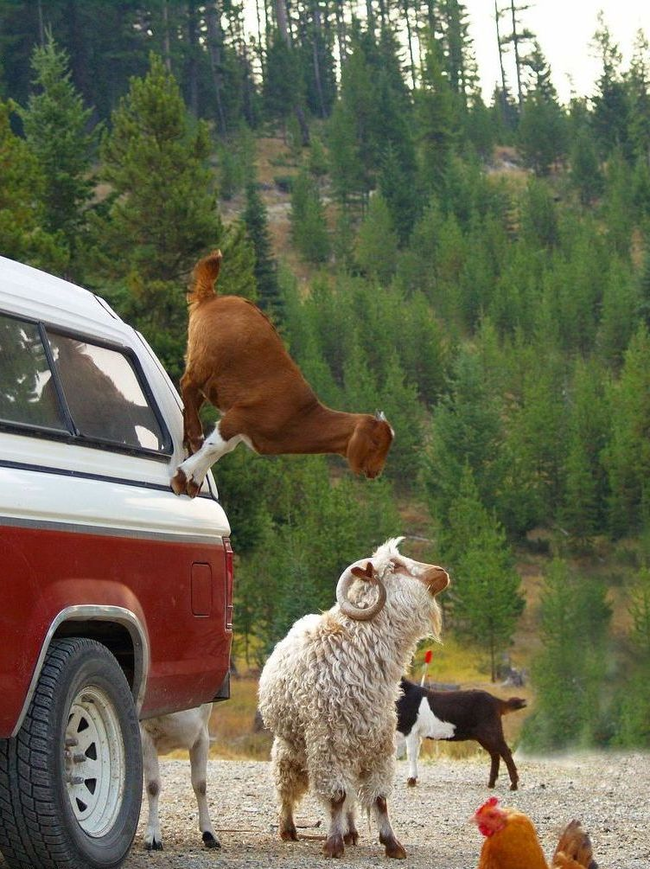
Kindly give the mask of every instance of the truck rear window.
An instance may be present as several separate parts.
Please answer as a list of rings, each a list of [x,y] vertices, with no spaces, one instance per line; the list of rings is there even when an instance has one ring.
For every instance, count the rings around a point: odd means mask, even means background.
[[[129,355],[115,348],[89,342],[85,338],[52,332],[43,325],[0,314],[0,422],[64,434],[92,445],[107,445],[129,450],[168,453],[167,439],[141,379]]]

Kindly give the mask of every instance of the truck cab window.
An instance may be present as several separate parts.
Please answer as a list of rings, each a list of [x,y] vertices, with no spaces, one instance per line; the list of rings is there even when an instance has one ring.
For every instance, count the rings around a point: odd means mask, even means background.
[[[163,449],[163,434],[153,410],[150,406],[134,369],[127,356],[115,350],[88,343],[78,339],[49,332],[48,336],[67,403],[74,423],[81,437],[136,448],[159,451]]]
[[[0,314],[0,421],[60,431],[67,431],[38,327],[34,324]]]

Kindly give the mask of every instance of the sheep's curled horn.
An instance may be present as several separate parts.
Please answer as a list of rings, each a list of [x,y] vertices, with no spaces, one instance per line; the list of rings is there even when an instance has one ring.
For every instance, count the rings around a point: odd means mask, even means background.
[[[346,570],[340,578],[337,585],[336,594],[338,604],[342,613],[350,618],[361,621],[366,621],[375,617],[382,609],[386,600],[386,591],[385,587],[377,575],[370,560],[364,569],[354,566]],[[378,595],[377,600],[367,608],[359,608],[348,600],[348,594],[351,584],[358,578],[373,584],[377,587]]]

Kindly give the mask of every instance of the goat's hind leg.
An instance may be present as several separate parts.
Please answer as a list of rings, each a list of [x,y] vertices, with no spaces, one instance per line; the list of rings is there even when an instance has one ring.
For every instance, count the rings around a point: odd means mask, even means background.
[[[293,815],[294,809],[308,789],[308,776],[303,757],[297,755],[295,750],[279,737],[275,737],[271,751],[272,769],[274,778],[279,809],[279,836],[284,841],[297,841],[298,837]]]
[[[157,750],[149,733],[142,726],[140,727],[143,756],[144,777],[148,801],[148,816],[145,834],[144,844],[145,850],[163,850],[162,839],[159,820],[158,805],[161,783]]]
[[[480,745],[489,753],[491,760],[490,772],[489,776],[488,787],[491,789],[495,787],[498,776],[500,764],[500,757],[499,750],[491,743],[482,740],[478,740]]]
[[[200,410],[206,399],[187,371],[181,379],[180,385],[183,404],[183,420],[184,426],[183,443],[190,456],[199,451],[203,443],[203,431],[199,415]]]
[[[209,745],[209,735],[206,727],[201,732],[197,740],[190,749],[191,776],[193,789],[196,797],[199,815],[199,828],[206,848],[220,848],[221,844],[215,834],[211,822],[206,794],[207,786],[207,765]]]

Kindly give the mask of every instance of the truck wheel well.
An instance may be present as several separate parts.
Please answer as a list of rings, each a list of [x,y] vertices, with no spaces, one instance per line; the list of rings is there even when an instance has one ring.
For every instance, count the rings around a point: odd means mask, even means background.
[[[75,620],[63,622],[57,629],[54,638],[84,637],[102,643],[114,656],[118,662],[135,697],[137,692],[134,644],[129,630],[123,625],[108,621],[88,620]]]

